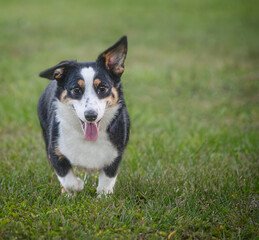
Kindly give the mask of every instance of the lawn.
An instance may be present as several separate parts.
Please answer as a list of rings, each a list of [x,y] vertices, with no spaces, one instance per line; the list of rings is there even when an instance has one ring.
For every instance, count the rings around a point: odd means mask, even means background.
[[[15,1],[2,0],[0,4],[0,213],[0,239],[256,239],[259,234],[259,97],[259,5],[257,0],[244,1],[238,0],[207,0],[186,1],[177,0],[157,1],[118,0],[104,1],[71,1],[65,0],[49,1]],[[125,72],[122,78],[125,96],[132,123],[130,140],[121,165],[114,195],[106,199],[97,199],[96,190],[98,178],[96,174],[90,175],[83,191],[69,198],[61,194],[61,189],[55,174],[48,163],[36,112],[37,100],[49,80],[38,78],[39,72],[63,60],[74,59],[81,61],[95,60],[98,54],[114,43],[124,34],[128,34],[129,48]],[[83,178],[84,171],[78,169],[77,174]]]

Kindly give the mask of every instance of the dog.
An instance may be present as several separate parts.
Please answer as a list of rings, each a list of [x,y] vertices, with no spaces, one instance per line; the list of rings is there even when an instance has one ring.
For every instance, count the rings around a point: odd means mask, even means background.
[[[118,172],[118,168],[123,154],[129,139],[130,122],[123,94],[121,82],[121,77],[124,71],[124,63],[126,58],[128,46],[127,37],[125,35],[112,46],[100,54],[95,62],[78,62],[75,60],[69,60],[63,61],[56,65],[41,72],[38,76],[52,80],[43,92],[39,100],[37,109],[38,115],[44,138],[48,158],[56,173],[58,179],[65,190],[69,193],[75,191],[83,191],[84,183],[81,179],[76,177],[73,171],[73,166],[78,166],[90,170],[99,170],[99,180],[97,190],[97,195],[103,195],[112,194]]]

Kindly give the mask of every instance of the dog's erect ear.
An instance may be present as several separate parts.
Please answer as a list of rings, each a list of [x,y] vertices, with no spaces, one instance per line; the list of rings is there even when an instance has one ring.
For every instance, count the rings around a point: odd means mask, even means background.
[[[123,36],[120,40],[101,54],[99,56],[97,60],[98,63],[105,66],[106,69],[114,75],[118,77],[120,77],[124,71],[124,62],[126,58],[127,52],[127,37],[125,36]]]
[[[50,80],[57,80],[61,79],[63,75],[66,71],[67,68],[72,65],[76,63],[78,61],[74,60],[65,60],[67,61],[63,61],[56,65],[43,71],[38,75],[41,77],[46,78]]]

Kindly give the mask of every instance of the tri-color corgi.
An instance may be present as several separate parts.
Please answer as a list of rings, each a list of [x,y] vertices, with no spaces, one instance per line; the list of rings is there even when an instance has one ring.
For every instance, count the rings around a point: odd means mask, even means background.
[[[130,123],[128,114],[122,91],[121,78],[124,71],[124,63],[127,52],[127,37],[123,36],[119,41],[102,53],[99,56],[95,62],[78,62],[75,60],[63,61],[56,65],[40,73],[38,76],[52,80],[41,95],[38,104],[38,115],[42,129],[48,158],[55,171],[60,182],[66,191],[82,191],[84,183],[81,179],[76,177],[73,171],[73,166],[79,166],[90,170],[94,169],[99,171],[99,181],[97,189],[97,194],[104,194],[113,193],[113,189],[115,184],[120,162],[129,138],[129,133]]]

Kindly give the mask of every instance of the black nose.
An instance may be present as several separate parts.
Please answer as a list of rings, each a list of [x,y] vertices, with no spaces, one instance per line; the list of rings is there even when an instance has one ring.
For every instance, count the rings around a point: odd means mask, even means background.
[[[88,110],[90,111],[85,111],[84,115],[85,113],[85,119],[88,121],[95,121],[97,118],[97,112],[96,112],[93,110]]]

